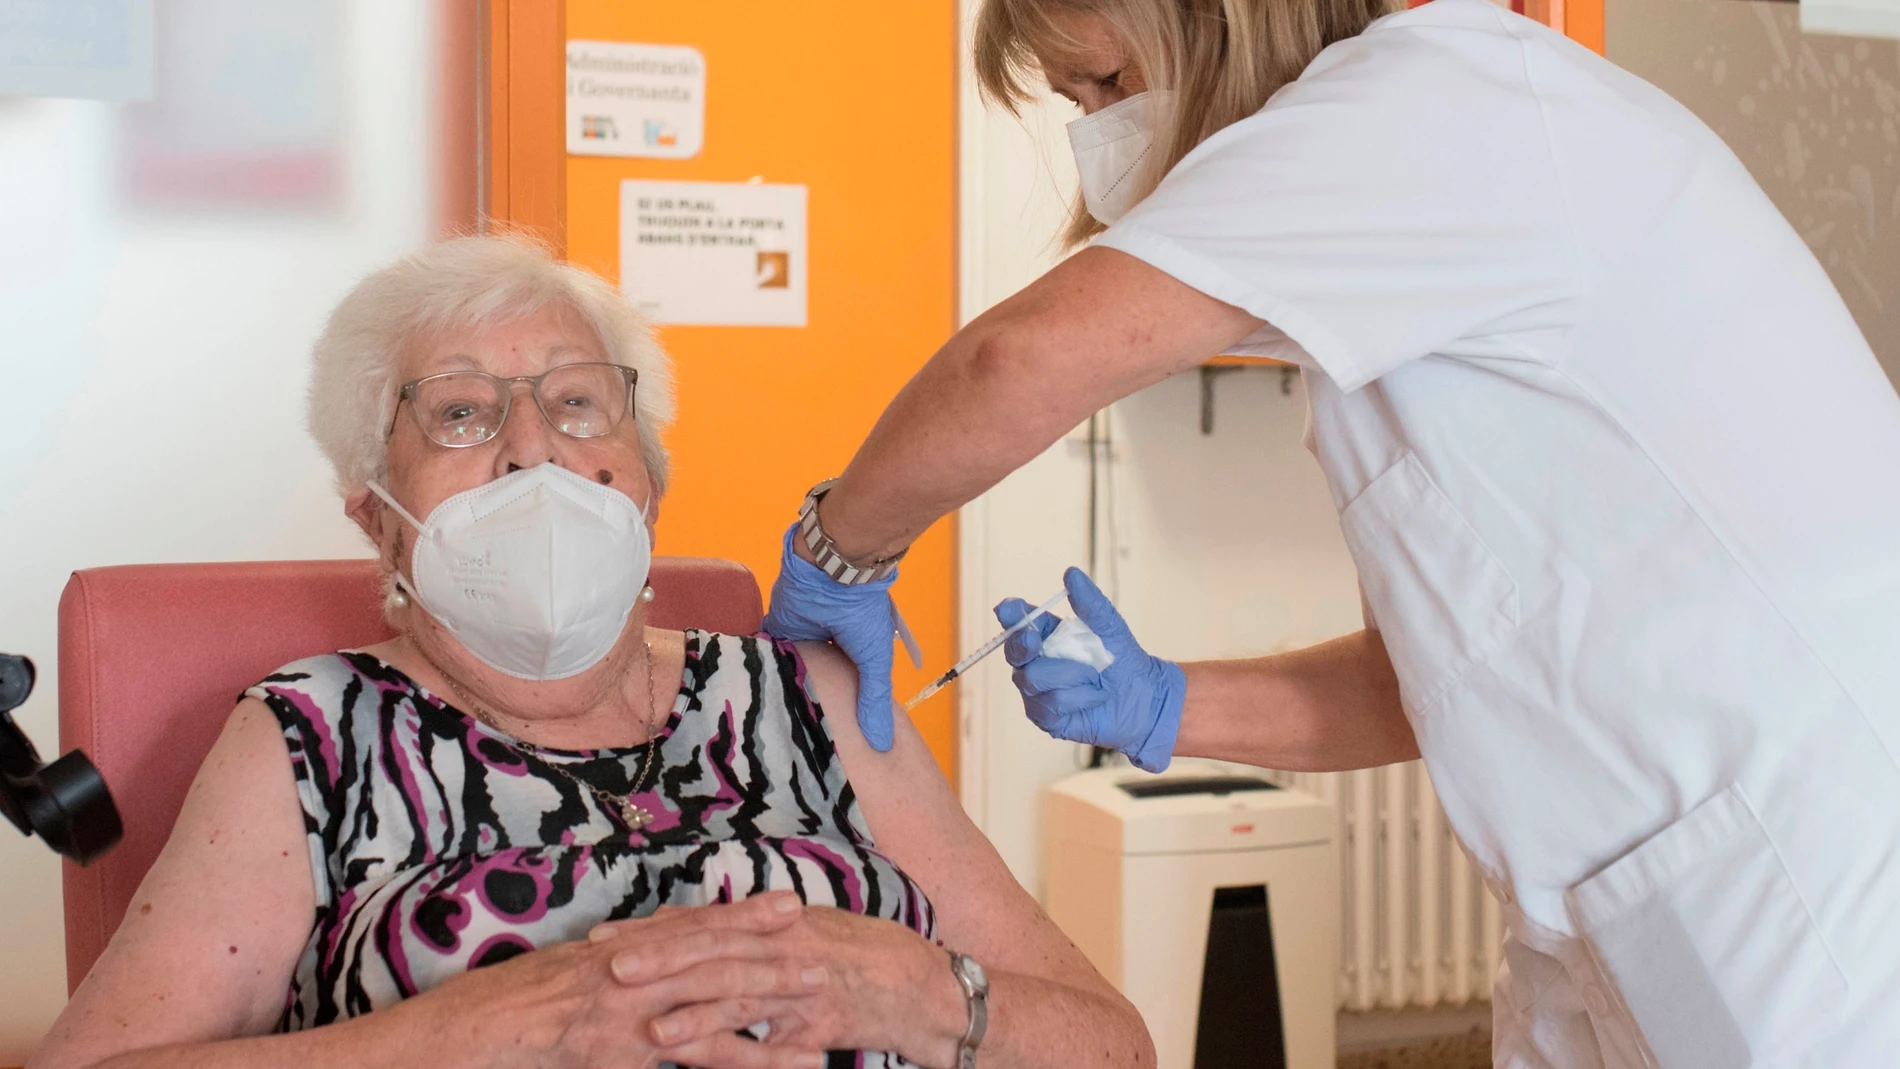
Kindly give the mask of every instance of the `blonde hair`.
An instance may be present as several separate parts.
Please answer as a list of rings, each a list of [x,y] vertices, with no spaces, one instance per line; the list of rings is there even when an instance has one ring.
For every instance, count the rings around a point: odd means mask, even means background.
[[[1326,46],[1357,35],[1393,7],[1393,0],[985,0],[975,25],[974,62],[979,85],[986,98],[1014,114],[1042,97],[1045,62],[1082,53],[1082,45],[1059,27],[1053,13],[1101,17],[1121,39],[1149,89],[1168,89],[1167,105],[1158,109],[1154,146],[1136,180],[1143,199],[1181,159],[1215,132],[1260,110],[1276,90],[1296,78]],[[1088,214],[1085,202],[1078,196],[1063,237],[1068,248],[1082,244],[1105,228]]]
[[[459,237],[436,245],[381,269],[362,281],[338,304],[314,347],[307,416],[309,429],[334,469],[339,490],[346,495],[386,475],[387,435],[397,403],[397,372],[403,350],[431,332],[458,327],[485,329],[510,323],[552,304],[573,310],[595,334],[608,360],[637,370],[634,414],[644,463],[656,501],[666,488],[669,461],[661,438],[675,411],[670,361],[654,339],[648,321],[606,281],[583,269],[558,260],[545,246],[524,235]]]

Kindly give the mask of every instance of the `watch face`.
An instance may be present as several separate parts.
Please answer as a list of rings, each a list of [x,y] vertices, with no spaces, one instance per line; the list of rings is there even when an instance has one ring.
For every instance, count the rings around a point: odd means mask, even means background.
[[[962,956],[958,959],[961,968],[973,987],[982,992],[986,992],[988,987],[987,974],[979,962],[969,956]]]

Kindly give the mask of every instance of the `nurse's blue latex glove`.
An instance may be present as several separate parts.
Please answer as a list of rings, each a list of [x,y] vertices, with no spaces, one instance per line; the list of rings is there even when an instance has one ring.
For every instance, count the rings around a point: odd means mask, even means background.
[[[1014,668],[1013,680],[1023,696],[1029,720],[1056,738],[1119,750],[1144,771],[1159,772],[1168,767],[1179,730],[1186,690],[1185,674],[1179,664],[1150,655],[1139,645],[1116,609],[1082,570],[1072,567],[1063,576],[1070,604],[1115,660],[1100,672],[1088,664],[1043,655],[1042,642],[1056,628],[1059,618],[1046,614],[1005,642],[1005,657]],[[1032,607],[1021,599],[1011,598],[995,606],[996,619],[1006,627],[1016,625]]]
[[[770,607],[762,627],[768,634],[785,641],[833,641],[856,665],[858,672],[858,722],[867,742],[877,751],[888,752],[893,741],[893,638],[902,632],[909,641],[889,592],[897,573],[862,585],[843,585],[795,552],[793,540],[799,527],[795,523],[784,535],[780,573],[772,589]]]

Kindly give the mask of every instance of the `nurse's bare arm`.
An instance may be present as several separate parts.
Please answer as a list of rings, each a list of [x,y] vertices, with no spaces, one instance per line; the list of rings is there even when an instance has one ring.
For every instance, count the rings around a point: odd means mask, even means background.
[[[970,955],[984,966],[991,980],[990,1031],[982,1044],[981,1065],[998,1067],[1065,1067],[1154,1066],[1154,1049],[1137,1011],[1094,968],[1015,879],[991,843],[971,821],[907,715],[895,716],[894,744],[889,754],[872,751],[849,712],[856,705],[857,674],[850,661],[828,644],[801,643],[814,693],[827,709],[848,711],[827,718],[837,749],[879,849],[918,882],[933,901],[943,945]],[[965,1020],[964,1001],[944,958],[935,992],[959,1032]]]
[[[894,399],[823,504],[822,523],[841,551],[852,558],[887,556],[905,547],[935,520],[981,494],[1099,409],[1237,344],[1263,324],[1257,317],[1199,292],[1134,257],[1103,247],[1080,252],[955,334]]]
[[[28,1069],[171,1067],[202,1069],[295,1065],[311,1067],[534,1066],[556,1044],[566,1053],[584,1042],[592,1055],[561,1064],[643,1064],[652,1051],[640,1029],[627,1023],[676,1006],[670,992],[622,992],[607,969],[617,946],[575,943],[546,948],[462,976],[390,1008],[311,1030],[272,1035],[316,911],[310,859],[287,747],[274,714],[258,700],[240,702],[197,774],[166,846],[140,886],[117,933],[28,1063]],[[735,1069],[790,1069],[790,1054],[720,1036],[691,1063]],[[782,923],[755,915],[697,910],[655,924],[747,924],[749,930],[776,930]],[[788,976],[773,982],[786,992],[804,989]]]
[[[1188,685],[1175,754],[1214,758],[1291,771],[1333,771],[1374,767],[1418,758],[1417,741],[1402,708],[1395,674],[1380,633],[1365,630],[1310,647],[1256,659],[1184,663]]]

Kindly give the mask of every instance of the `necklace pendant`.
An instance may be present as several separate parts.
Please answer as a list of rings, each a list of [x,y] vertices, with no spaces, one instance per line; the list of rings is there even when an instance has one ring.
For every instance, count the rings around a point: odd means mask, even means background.
[[[642,831],[656,820],[655,815],[629,798],[623,802],[621,809],[621,815],[624,822],[634,831]]]

